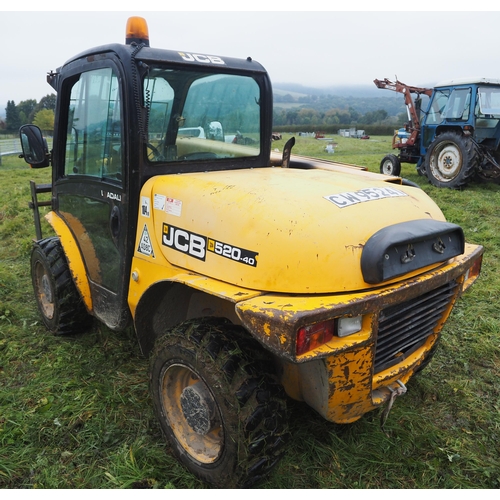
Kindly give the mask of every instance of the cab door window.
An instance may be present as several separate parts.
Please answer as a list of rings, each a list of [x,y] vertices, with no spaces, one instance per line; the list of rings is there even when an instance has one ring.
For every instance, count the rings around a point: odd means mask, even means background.
[[[101,287],[99,293],[92,293],[97,299],[102,299],[105,289],[117,294],[121,289],[122,271],[124,264],[123,256],[128,227],[123,223],[127,209],[124,199],[122,163],[121,110],[119,80],[111,67],[100,67],[79,74],[71,78],[67,94],[63,92],[66,98],[67,120],[63,175],[58,181],[58,211],[73,232],[85,262],[92,290],[97,286]],[[94,303],[96,311],[101,306]]]
[[[120,182],[122,178],[120,97],[118,79],[111,68],[103,68],[81,74],[71,90],[68,121],[65,166],[65,175],[82,175],[96,177],[114,182]]]
[[[444,114],[445,118],[449,120],[461,121],[465,121],[469,118],[469,113],[471,97],[471,88],[461,88],[459,89],[453,89],[453,90],[447,104]]]
[[[500,118],[500,88],[496,87],[479,87],[478,90],[479,111],[478,116],[489,118]]]

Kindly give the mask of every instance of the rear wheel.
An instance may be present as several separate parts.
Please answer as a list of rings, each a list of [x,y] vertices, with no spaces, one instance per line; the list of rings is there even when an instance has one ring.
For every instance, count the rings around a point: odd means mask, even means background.
[[[227,322],[212,318],[185,322],[170,331],[158,340],[150,361],[150,386],[156,414],[165,435],[179,460],[197,477],[215,487],[220,488],[249,487],[267,475],[283,454],[283,446],[286,440],[286,405],[284,393],[271,372],[271,364],[264,351],[253,339],[244,337],[242,329]]]
[[[56,236],[38,241],[34,246],[31,255],[31,272],[33,288],[39,311],[48,330],[57,335],[80,333],[88,329],[92,323],[92,318],[88,313],[73,281],[65,255],[59,240]]]
[[[382,160],[380,164],[380,173],[387,175],[400,176],[401,170],[401,164],[399,158],[392,154],[390,154],[385,156]]]
[[[473,142],[470,138],[461,135],[454,132],[445,132],[435,138],[435,139],[428,149],[425,160],[425,170],[429,180],[432,184],[438,187],[445,187],[456,189],[464,186],[472,179],[476,172],[479,162],[478,154]]]

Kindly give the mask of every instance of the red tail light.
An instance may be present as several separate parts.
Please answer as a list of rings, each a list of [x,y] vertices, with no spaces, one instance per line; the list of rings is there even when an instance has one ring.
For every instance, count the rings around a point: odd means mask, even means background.
[[[463,288],[464,291],[471,286],[474,282],[479,276],[481,271],[482,261],[482,256],[480,256],[466,272],[464,277]]]
[[[468,274],[468,278],[474,278],[480,275],[480,273],[482,265],[482,255],[481,258],[477,259],[473,265],[469,270]]]
[[[296,344],[296,354],[299,355],[303,354],[330,341],[333,337],[335,329],[335,320],[331,320],[300,328],[297,333]]]

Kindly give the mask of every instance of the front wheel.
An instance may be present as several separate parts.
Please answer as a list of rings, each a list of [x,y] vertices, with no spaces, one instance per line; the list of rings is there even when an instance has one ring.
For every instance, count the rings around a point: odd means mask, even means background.
[[[31,273],[34,292],[38,307],[45,325],[49,331],[57,335],[81,333],[90,327],[92,323],[92,316],[89,315],[73,281],[61,243],[57,237],[51,237],[39,241],[34,245],[31,256]]]
[[[401,164],[399,158],[392,154],[390,154],[385,156],[382,160],[380,164],[380,173],[387,175],[396,176],[400,176],[401,170]]]
[[[437,187],[446,187],[454,189],[458,189],[466,185],[472,179],[476,172],[479,162],[478,153],[472,140],[465,136],[452,132],[444,132],[435,138],[427,151],[425,161],[425,170],[430,182]]]
[[[170,443],[177,458],[198,478],[217,488],[249,487],[269,473],[283,453],[282,447],[286,439],[286,407],[285,396],[270,370],[271,365],[264,352],[251,338],[245,338],[242,329],[227,322],[211,319],[188,321],[171,330],[158,340],[150,361],[150,385],[155,411],[163,432]]]

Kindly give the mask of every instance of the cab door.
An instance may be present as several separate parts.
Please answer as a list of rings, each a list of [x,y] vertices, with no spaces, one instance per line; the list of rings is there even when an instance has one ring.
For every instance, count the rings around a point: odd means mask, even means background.
[[[128,213],[126,188],[125,153],[122,95],[117,69],[110,63],[102,63],[77,68],[61,82],[59,114],[63,117],[59,126],[58,150],[55,154],[55,190],[57,211],[73,233],[83,257],[90,285],[93,305],[93,314],[112,329],[122,329],[129,320],[126,304],[126,295],[128,284],[126,258],[128,231],[127,223]]]

